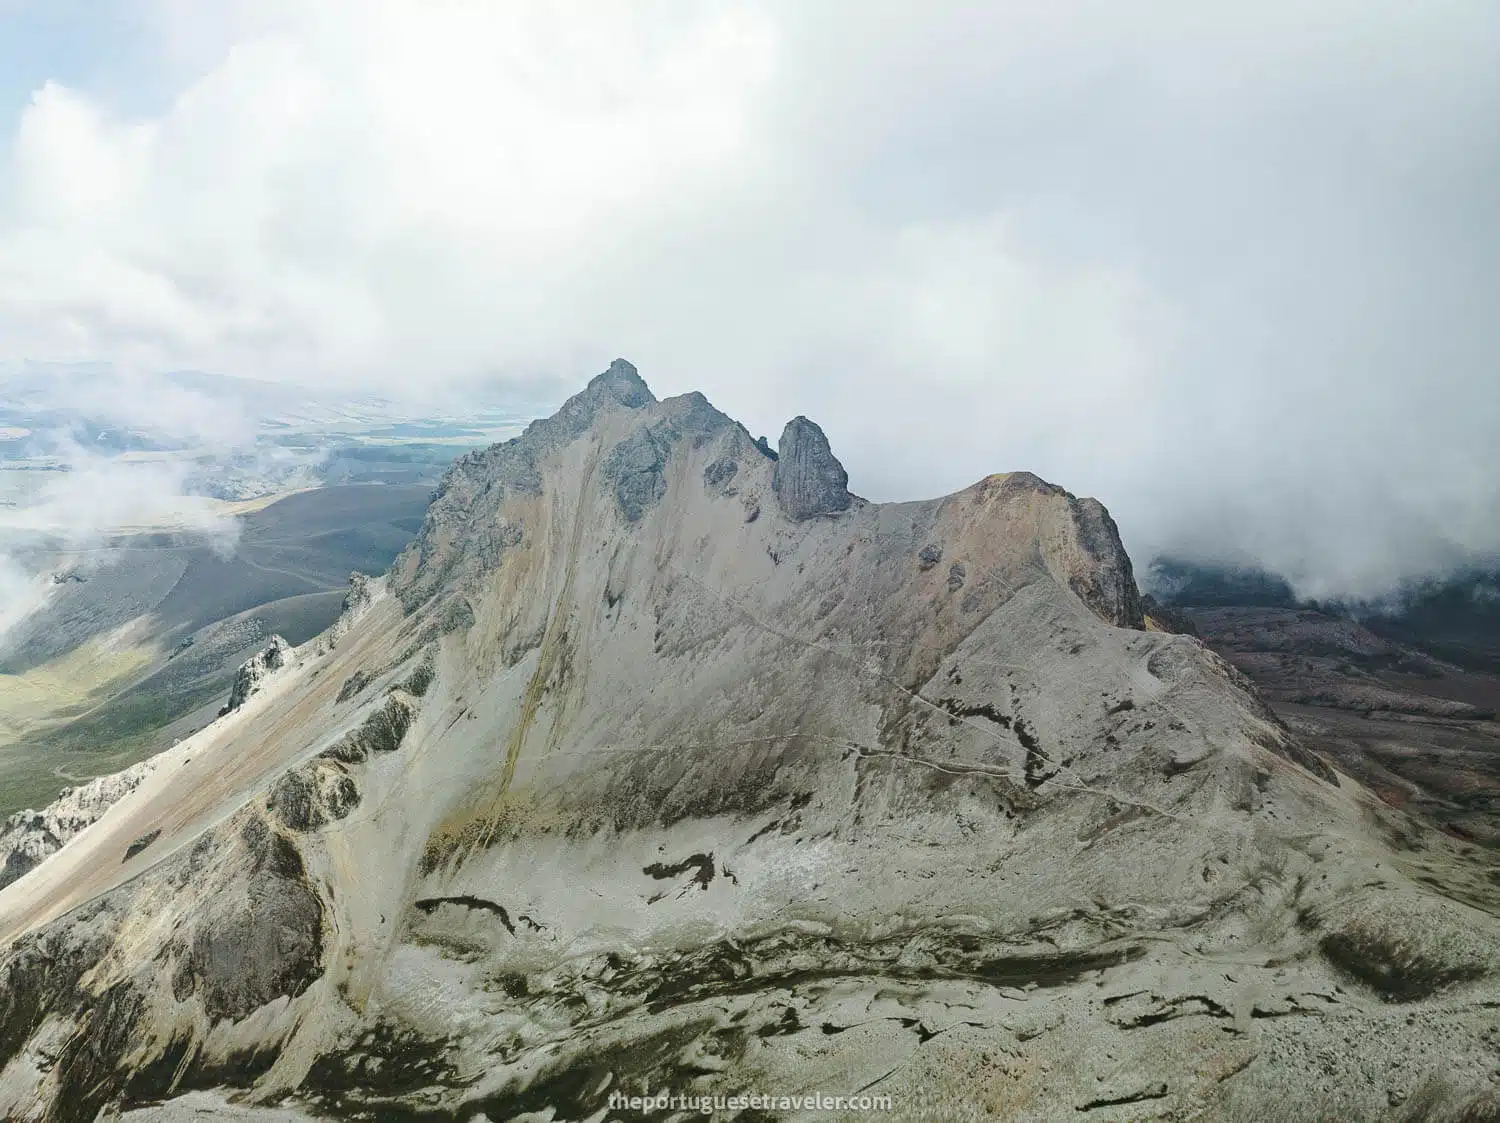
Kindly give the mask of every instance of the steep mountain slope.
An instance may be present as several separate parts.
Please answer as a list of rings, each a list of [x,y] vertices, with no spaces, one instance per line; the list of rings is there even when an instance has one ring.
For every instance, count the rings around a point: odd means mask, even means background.
[[[1146,630],[1129,560],[1103,506],[1017,472],[934,501],[876,506],[856,497],[816,424],[794,419],[773,458],[698,394],[657,402],[629,364],[620,362],[523,437],[460,459],[443,481],[418,538],[384,580],[360,587],[331,633],[284,654],[239,707],[163,755],[150,775],[58,853],[0,893],[0,1116],[91,1120],[101,1108],[173,1100],[138,1117],[478,1119],[638,1117],[608,1108],[610,1093],[890,1095],[896,1119],[1490,1118],[1497,1061],[1497,886],[1448,839],[1422,830],[1301,746],[1232,668],[1191,637]],[[741,1110],[742,1120],[801,1115],[773,1106]]]

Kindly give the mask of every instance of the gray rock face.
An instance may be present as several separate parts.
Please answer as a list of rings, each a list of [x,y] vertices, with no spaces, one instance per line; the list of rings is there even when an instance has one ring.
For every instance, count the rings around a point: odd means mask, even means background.
[[[64,790],[53,803],[41,811],[29,810],[18,812],[0,823],[0,889],[14,881],[42,863],[74,837],[99,819],[114,803],[137,787],[156,767],[155,760],[147,760],[118,773],[97,778],[77,787]]]
[[[371,577],[356,571],[351,573],[349,581],[349,590],[342,603],[342,612],[354,616],[362,614],[370,605],[373,599]]]
[[[819,426],[805,417],[799,416],[788,423],[780,439],[771,485],[785,514],[796,521],[843,512],[851,506],[854,498],[847,490],[848,476],[842,465],[832,453],[827,438]]]
[[[654,403],[656,399],[634,365],[622,358],[616,358],[606,371],[591,381],[590,389],[609,394],[622,405],[632,409],[640,409]]]
[[[260,818],[248,818],[241,829],[239,844],[243,849],[246,876],[243,883],[225,887],[195,919],[191,937],[174,942],[169,954],[177,962],[170,986],[177,1000],[196,995],[210,1021],[239,1020],[279,997],[300,995],[322,972],[323,904],[308,881],[301,854],[287,838],[273,830]]]
[[[339,617],[322,637],[322,646],[325,650],[333,648],[352,629],[354,625],[369,609],[374,600],[374,582],[369,576],[356,571],[350,574],[349,589],[343,600]]]
[[[726,493],[730,491],[733,479],[739,468],[737,461],[731,456],[726,455],[714,461],[705,468],[703,475],[705,486],[712,490],[722,493]]]
[[[237,1073],[262,1074],[272,1057],[253,1049],[183,1053],[184,1045],[209,1035],[212,1025],[225,1029],[268,1004],[301,995],[323,975],[324,907],[294,846],[257,816],[240,814],[235,828],[203,834],[195,846],[168,857],[138,883],[113,891],[10,945],[0,956],[0,1059],[11,1061],[29,1036],[48,1040],[48,1024],[61,1028],[63,1036],[44,1048],[49,1092],[29,1108],[4,1097],[0,1111],[7,1120],[53,1123],[93,1120],[129,1079],[139,1099],[168,1095],[176,1075],[194,1084],[234,1083]],[[131,964],[101,980],[96,969],[112,944],[133,929],[148,928],[165,917],[175,920],[150,965]],[[159,1045],[175,1058],[172,1065],[135,1071],[119,1064],[123,1055],[159,1033]],[[163,1005],[175,1006],[182,1014],[168,1030],[154,1021]],[[23,1066],[41,1058],[28,1052]]]
[[[602,412],[615,408],[641,410],[657,401],[633,365],[624,359],[615,359],[607,370],[591,380],[583,391],[569,399],[554,416],[533,422],[517,441],[529,445],[536,451],[545,451],[575,438],[588,430]]]
[[[265,648],[258,654],[245,662],[239,669],[232,684],[228,703],[220,710],[221,715],[240,709],[251,696],[261,689],[267,679],[285,666],[292,650],[291,645],[279,635],[273,635]]]
[[[381,706],[370,714],[359,728],[345,735],[319,757],[345,763],[357,763],[365,761],[373,753],[391,753],[399,749],[414,719],[418,709],[415,698],[403,690],[393,690],[387,696]]]
[[[1081,543],[1094,564],[1083,569],[1070,583],[1073,591],[1105,618],[1121,627],[1144,628],[1144,616],[1130,558],[1124,548],[1116,524],[1103,505],[1095,498],[1070,498],[1070,507],[1074,515]]]
[[[667,416],[653,424],[643,426],[613,448],[601,466],[604,478],[614,483],[617,503],[627,522],[636,522],[665,496],[667,467],[675,447],[682,443],[694,450],[733,424],[699,393],[694,392],[662,404]],[[722,489],[738,468],[732,458],[722,457],[704,471],[705,484]]]
[[[662,498],[666,490],[665,469],[671,446],[664,433],[652,428],[643,428],[614,448],[604,465],[605,476],[615,482],[615,494],[622,514],[629,523],[637,521]]]

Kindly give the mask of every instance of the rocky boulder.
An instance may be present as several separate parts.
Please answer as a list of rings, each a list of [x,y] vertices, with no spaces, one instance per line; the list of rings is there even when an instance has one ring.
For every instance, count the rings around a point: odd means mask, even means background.
[[[800,521],[820,516],[835,515],[848,509],[855,499],[847,489],[848,474],[832,452],[826,436],[818,425],[804,416],[798,416],[787,424],[780,439],[772,484],[784,512],[793,520]]]

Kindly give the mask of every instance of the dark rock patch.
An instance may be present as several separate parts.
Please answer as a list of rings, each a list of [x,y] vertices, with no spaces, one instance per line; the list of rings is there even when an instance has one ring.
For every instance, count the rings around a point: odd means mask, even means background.
[[[333,746],[320,754],[322,758],[347,763],[363,762],[371,753],[388,753],[398,750],[416,715],[417,709],[411,698],[403,693],[392,692],[381,707],[375,711],[356,729],[347,734]]]
[[[336,699],[337,703],[343,703],[353,698],[365,690],[373,679],[363,670],[356,670],[342,685]]]
[[[604,462],[602,475],[615,483],[615,496],[621,512],[627,522],[636,522],[666,494],[665,470],[671,449],[670,441],[659,425],[640,429],[615,447]]]
[[[1034,790],[1056,775],[1056,769],[1048,770],[1046,756],[1041,752],[1040,744],[1035,735],[1020,717],[1013,718],[1012,728],[1025,751],[1024,775],[1027,787]]]
[[[1484,968],[1476,963],[1448,962],[1426,954],[1414,947],[1400,945],[1377,934],[1361,931],[1346,931],[1327,934],[1319,943],[1319,949],[1326,959],[1348,976],[1372,988],[1385,1000],[1393,1002],[1413,1002],[1429,997],[1450,985],[1480,979],[1486,974]]]
[[[1134,577],[1132,564],[1120,537],[1117,526],[1105,507],[1094,498],[1079,499],[1069,495],[1068,502],[1080,542],[1093,564],[1074,574],[1069,582],[1073,592],[1100,617],[1115,626],[1143,630],[1145,623],[1140,596]]]
[[[633,1095],[663,1087],[688,1087],[697,1072],[681,1058],[689,1046],[713,1028],[713,1022],[699,1019],[655,1033],[640,1035],[626,1042],[613,1042],[545,1069],[523,1087],[512,1088],[471,1105],[491,1119],[544,1118],[577,1119],[600,1117],[608,1107],[610,1090],[629,1089]],[[648,1118],[632,1112],[611,1111],[608,1117],[625,1119]],[[742,1112],[737,1118],[750,1121],[753,1117]]]
[[[691,869],[697,870],[691,881],[701,889],[706,889],[715,876],[714,858],[712,853],[704,854],[698,852],[678,862],[668,864],[654,863],[643,868],[643,873],[657,880],[665,880],[677,877]]]
[[[516,934],[516,924],[512,920],[509,911],[496,902],[470,895],[456,895],[421,899],[414,902],[413,907],[425,914],[430,915],[443,905],[451,905],[468,909],[489,912],[497,916],[510,935]],[[516,918],[533,931],[541,931],[542,925],[523,913]]]
[[[950,699],[941,699],[940,704],[945,711],[956,717],[982,717],[1007,729],[1012,727],[1012,718],[989,703],[969,704],[960,704]]]
[[[1152,1100],[1165,1098],[1168,1094],[1168,1085],[1164,1082],[1155,1082],[1132,1091],[1105,1095],[1084,1102],[1077,1107],[1078,1112],[1085,1112],[1104,1107],[1120,1106]]]
[[[427,651],[422,660],[402,684],[403,689],[416,698],[424,697],[436,679],[436,664],[432,651]]]
[[[347,1048],[325,1054],[315,1061],[300,1087],[325,1111],[342,1118],[380,1120],[395,1123],[436,1118],[433,1113],[415,1111],[399,1101],[423,1090],[448,1085],[454,1080],[454,1069],[448,1058],[450,1043],[447,1039],[427,1039],[408,1029],[381,1023],[357,1037]]]
[[[304,832],[318,829],[330,822],[345,818],[360,802],[361,798],[357,783],[338,762],[319,760],[289,771],[279,778],[267,798],[267,808],[281,824],[294,831]]]
[[[145,850],[159,837],[161,832],[159,828],[150,831],[134,840],[128,847],[122,861],[127,861]]]
[[[216,895],[194,921],[191,933],[176,941],[177,965],[172,981],[173,995],[181,1002],[196,993],[210,1019],[238,1021],[279,996],[298,997],[322,974],[323,904],[310,884],[297,846],[258,817],[247,820],[240,838],[250,860],[250,873],[242,889]]]
[[[738,461],[727,455],[717,459],[706,467],[704,471],[704,482],[709,489],[720,492],[724,491],[737,473],[738,469]]]
[[[37,859],[18,850],[12,850],[7,855],[4,864],[0,866],[0,888],[3,888],[28,873],[40,863]]]

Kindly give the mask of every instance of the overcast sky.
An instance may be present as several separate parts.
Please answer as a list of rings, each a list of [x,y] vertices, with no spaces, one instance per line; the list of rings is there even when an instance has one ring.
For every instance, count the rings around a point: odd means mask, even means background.
[[[1158,549],[1258,558],[1314,592],[1377,592],[1399,577],[1500,550],[1500,8],[1492,0],[953,3],[903,0],[545,4],[447,0],[0,1],[0,359],[102,360],[137,369],[185,367],[323,385],[424,386],[497,376],[575,386],[619,354],[634,360],[660,397],[695,388],[772,440],[796,412],[821,421],[861,493],[876,499],[923,497],[962,487],[987,473],[1024,467],[1111,506],[1139,563]]]

